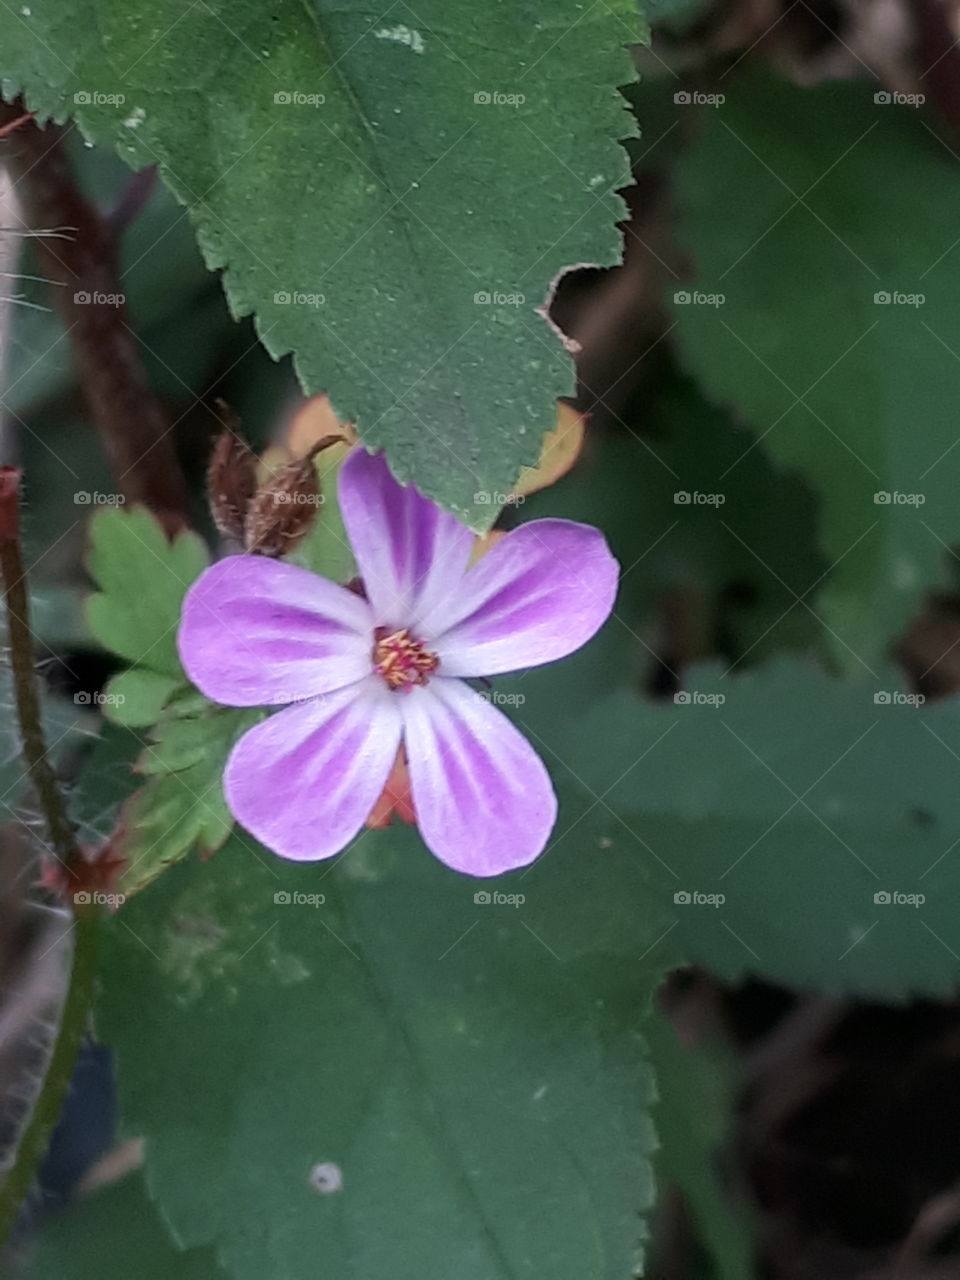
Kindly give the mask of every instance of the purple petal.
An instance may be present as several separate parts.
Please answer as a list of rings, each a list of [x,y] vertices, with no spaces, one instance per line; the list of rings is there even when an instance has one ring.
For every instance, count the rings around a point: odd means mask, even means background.
[[[240,737],[230,756],[223,779],[228,806],[239,822],[263,844],[284,858],[302,861],[320,860],[337,854],[358,833],[384,788],[401,740],[401,719],[396,698],[380,680],[370,676],[362,682],[281,711]]]
[[[468,573],[446,618],[446,629],[430,646],[440,659],[440,674],[447,676],[490,675],[534,666],[566,656],[589,640],[609,616],[615,600],[619,567],[600,532],[589,526],[558,519],[542,519],[518,527],[491,549]]]
[[[205,571],[186,595],[178,640],[181,661],[191,681],[211,700],[233,706],[280,705],[349,685],[369,674],[372,668],[373,626],[369,606],[360,596],[299,567],[257,556],[237,556],[224,559]]]
[[[405,747],[418,826],[429,849],[450,868],[476,876],[492,876],[529,863],[543,850],[555,822],[557,803],[546,767],[523,736],[500,711],[461,681],[436,678],[427,685],[398,696],[404,723]]]
[[[443,511],[412,488],[402,486],[392,477],[383,454],[371,455],[358,446],[345,461],[340,472],[339,495],[345,524],[377,625],[412,628],[423,638],[430,638],[423,624],[443,600],[456,594],[468,564],[474,535],[453,516]]]

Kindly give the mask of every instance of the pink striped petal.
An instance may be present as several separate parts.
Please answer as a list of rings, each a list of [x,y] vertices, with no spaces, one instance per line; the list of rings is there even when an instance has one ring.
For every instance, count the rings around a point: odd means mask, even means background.
[[[501,712],[461,681],[438,678],[397,698],[404,721],[404,739],[417,822],[425,843],[440,860],[455,870],[474,876],[492,876],[531,863],[544,848],[556,819],[557,803],[547,770],[529,743]]]
[[[339,495],[344,521],[376,623],[394,628],[411,627],[423,639],[430,639],[423,621],[458,590],[472,551],[473,535],[455,517],[443,511],[410,486],[402,486],[392,477],[383,454],[371,455],[358,446],[340,468]]]
[[[226,801],[235,818],[260,842],[284,858],[301,861],[321,860],[339,853],[359,831],[382,792],[395,759],[401,736],[401,719],[396,696],[378,679],[370,676],[362,682],[281,711],[240,737],[229,759],[224,778]]]
[[[485,676],[532,667],[561,658],[581,647],[607,621],[615,600],[619,567],[600,532],[589,526],[558,519],[535,520],[510,532],[469,571],[446,615],[444,632],[429,645],[440,659],[440,673],[445,676]]]
[[[369,604],[358,595],[302,568],[263,557],[246,555],[225,558],[206,570],[186,595],[178,641],[181,660],[189,679],[210,699],[231,706],[280,705],[324,693],[358,681],[372,670],[373,627]]]

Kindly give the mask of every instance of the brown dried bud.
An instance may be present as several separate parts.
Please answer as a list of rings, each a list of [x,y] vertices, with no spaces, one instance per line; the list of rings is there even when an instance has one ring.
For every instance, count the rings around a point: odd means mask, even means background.
[[[216,442],[208,470],[207,482],[210,510],[217,528],[222,536],[243,542],[248,507],[257,489],[257,458],[247,443],[228,424]]]
[[[244,544],[248,552],[274,557],[285,555],[295,549],[312,527],[319,507],[323,500],[313,459],[313,449],[308,457],[287,463],[277,469],[255,495],[247,510]]]

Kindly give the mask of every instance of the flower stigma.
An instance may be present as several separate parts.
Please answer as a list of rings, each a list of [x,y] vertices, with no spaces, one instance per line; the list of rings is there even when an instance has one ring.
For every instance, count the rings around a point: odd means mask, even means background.
[[[424,643],[412,635],[408,629],[404,628],[391,632],[385,626],[376,629],[373,659],[375,668],[391,689],[409,691],[411,687],[425,685],[430,675],[437,669],[439,662],[437,655],[427,649]]]

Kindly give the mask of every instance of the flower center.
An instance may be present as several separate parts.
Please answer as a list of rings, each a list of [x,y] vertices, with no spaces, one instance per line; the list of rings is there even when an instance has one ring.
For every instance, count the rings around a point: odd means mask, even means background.
[[[392,689],[409,689],[416,685],[425,685],[429,675],[435,671],[439,664],[438,656],[431,652],[405,628],[390,632],[384,626],[376,630],[373,658],[375,669]]]

